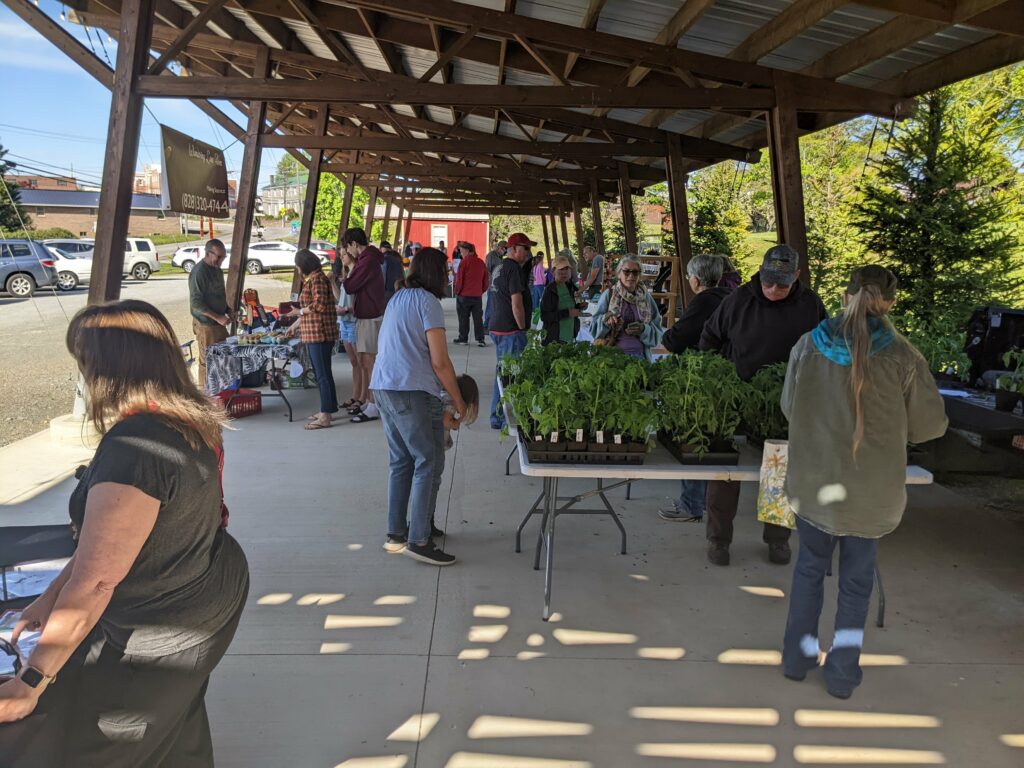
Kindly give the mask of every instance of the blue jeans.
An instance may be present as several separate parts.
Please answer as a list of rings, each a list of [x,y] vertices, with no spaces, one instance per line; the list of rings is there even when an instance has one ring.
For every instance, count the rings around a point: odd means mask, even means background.
[[[495,347],[498,366],[496,370],[496,377],[500,375],[500,364],[503,357],[509,355],[516,357],[520,356],[527,343],[527,335],[524,330],[516,333],[506,335],[490,334]],[[499,407],[499,392],[498,383],[496,378],[492,397],[490,421],[492,426],[499,428],[503,427],[505,423],[504,413]]]
[[[443,407],[440,399],[423,391],[374,390],[374,398],[380,414],[389,449],[388,514],[388,534],[407,537],[410,543],[423,546],[428,542],[445,462],[443,418]]]
[[[335,383],[332,368],[332,357],[336,342],[317,342],[305,344],[309,354],[317,381],[320,395],[320,411],[329,415],[339,411]]]
[[[824,581],[837,543],[840,551],[838,575],[839,594],[833,642],[825,663],[824,674],[828,690],[848,695],[862,681],[862,672],[859,662],[877,558],[878,539],[829,535],[797,516],[796,520],[800,538],[800,547],[793,577],[783,651],[783,670],[786,675],[801,678],[818,663],[818,625],[824,597]]]
[[[534,310],[539,309],[545,288],[544,284],[538,285],[534,284],[531,286],[532,302]]]
[[[488,290],[485,297],[485,305],[483,317],[483,323],[485,330],[489,331],[489,328],[493,313],[492,306],[492,301],[493,293],[489,290]]]
[[[675,504],[677,509],[698,518],[702,518],[706,510],[707,480],[683,479],[681,483],[681,493]]]

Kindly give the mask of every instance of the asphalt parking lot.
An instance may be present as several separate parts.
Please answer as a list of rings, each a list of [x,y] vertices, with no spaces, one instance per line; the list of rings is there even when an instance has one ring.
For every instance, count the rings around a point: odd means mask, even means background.
[[[32,299],[18,300],[0,293],[0,445],[5,445],[47,428],[50,420],[71,410],[77,373],[74,363],[65,346],[65,335],[69,319],[87,303],[87,288],[66,293],[40,289]],[[182,342],[193,339],[188,303],[187,275],[177,270],[169,273],[165,265],[165,272],[148,281],[125,280],[121,297],[139,299],[152,303],[165,313]],[[288,298],[289,285],[268,275],[246,276],[246,286],[256,288],[263,303],[270,306]]]

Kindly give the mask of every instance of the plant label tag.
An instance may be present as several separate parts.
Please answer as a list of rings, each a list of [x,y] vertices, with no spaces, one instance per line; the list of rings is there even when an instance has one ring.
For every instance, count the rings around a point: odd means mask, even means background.
[[[558,433],[557,431],[553,431],[550,435],[550,442],[553,443],[557,443],[558,441]]]
[[[622,441],[622,439],[621,434],[616,434],[614,437],[614,443],[617,445],[621,445]]]
[[[576,432],[576,438],[575,442],[583,442],[583,430],[581,429],[577,429]]]
[[[603,444],[604,442],[604,435],[603,431],[597,431],[596,434],[596,439],[599,444]]]
[[[534,439],[536,443],[537,442],[541,442],[543,439],[544,438],[540,435],[535,435]]]

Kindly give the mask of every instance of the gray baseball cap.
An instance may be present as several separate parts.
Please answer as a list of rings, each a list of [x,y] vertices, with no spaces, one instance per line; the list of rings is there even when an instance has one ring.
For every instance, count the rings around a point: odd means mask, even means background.
[[[795,249],[788,245],[780,244],[771,248],[766,251],[759,274],[761,283],[765,283],[788,286],[793,284],[796,280],[799,269],[799,255]]]

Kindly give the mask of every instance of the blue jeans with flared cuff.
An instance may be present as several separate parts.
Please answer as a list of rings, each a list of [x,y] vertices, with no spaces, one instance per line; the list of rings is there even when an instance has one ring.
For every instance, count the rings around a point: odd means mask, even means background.
[[[799,553],[794,570],[783,650],[783,672],[788,676],[800,678],[817,665],[819,644],[818,627],[824,596],[824,582],[835,548],[839,546],[838,605],[832,646],[827,654],[824,673],[828,690],[847,695],[860,684],[863,675],[860,662],[864,631],[873,586],[879,540],[848,536],[833,536],[796,517],[800,541]]]
[[[443,415],[443,407],[440,399],[423,391],[374,390],[375,401],[379,410],[389,450],[388,513],[388,534],[406,537],[411,544],[424,545],[429,541],[432,524],[445,461]]]
[[[703,518],[706,511],[706,502],[708,481],[704,480],[684,479],[681,482],[681,494],[675,501],[675,505],[678,510],[697,518]]]

